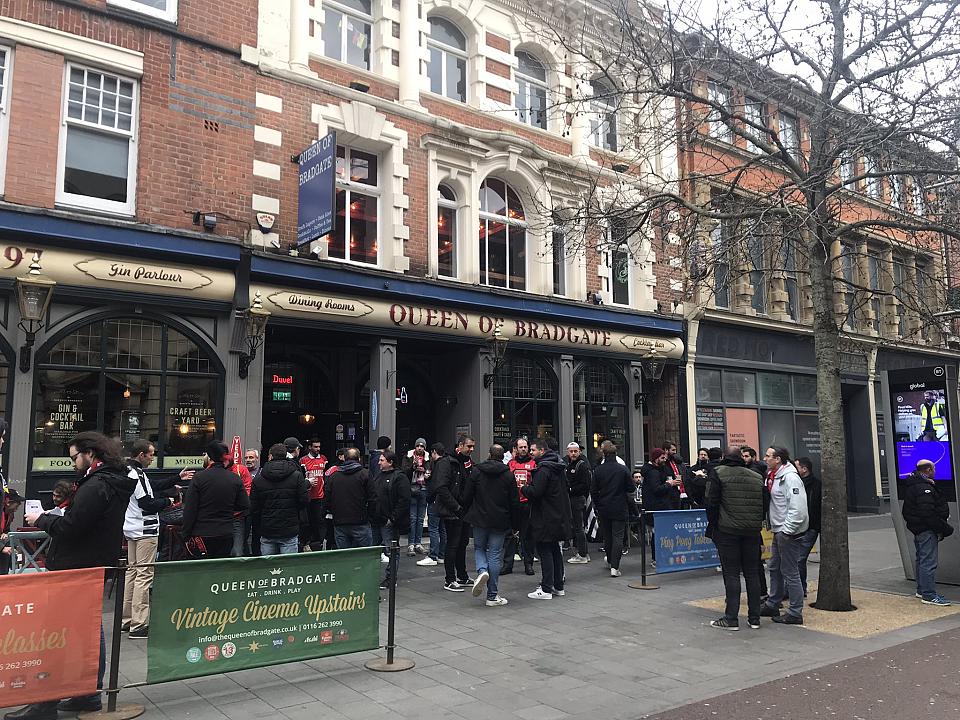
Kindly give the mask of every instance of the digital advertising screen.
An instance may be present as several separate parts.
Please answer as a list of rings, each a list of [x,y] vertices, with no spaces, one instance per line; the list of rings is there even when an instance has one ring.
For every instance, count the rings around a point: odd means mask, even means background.
[[[954,495],[953,488],[954,474],[952,457],[950,415],[950,403],[954,401],[949,390],[946,367],[924,367],[911,370],[896,371],[889,374],[890,399],[892,408],[895,457],[898,478],[903,479],[910,475],[922,459],[932,461],[936,468],[935,479],[944,483],[944,489],[950,497]]]

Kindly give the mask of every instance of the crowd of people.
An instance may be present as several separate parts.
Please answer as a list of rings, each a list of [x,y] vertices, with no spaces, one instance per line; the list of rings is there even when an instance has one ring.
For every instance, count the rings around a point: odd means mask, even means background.
[[[148,638],[153,566],[158,557],[200,559],[382,546],[381,559],[387,565],[381,588],[392,581],[386,550],[406,536],[407,555],[420,557],[418,567],[444,565],[443,590],[481,597],[489,608],[508,605],[499,583],[521,560],[525,575],[535,575],[535,562],[540,562],[540,583],[526,597],[537,601],[566,596],[564,549],[572,552],[566,564],[590,564],[588,537],[593,513],[604,554],[604,570],[616,578],[639,513],[688,508],[705,508],[708,535],[717,547],[726,593],[725,613],[709,624],[719,629],[738,630],[742,579],[746,587],[748,627],[759,628],[762,616],[784,625],[803,625],[807,559],[819,536],[822,489],[809,458],[791,459],[787,448],[769,447],[761,460],[751,447],[699,449],[696,462],[688,466],[672,441],[650,451],[647,460],[631,474],[612,441],[601,442],[596,464],[590,465],[579,443],[569,442],[562,457],[556,438],[517,438],[509,449],[496,443],[475,463],[476,441],[460,434],[453,449],[418,438],[413,449],[399,457],[386,436],[365,459],[356,447],[341,448],[329,462],[318,439],[310,440],[306,450],[295,436],[271,446],[262,465],[259,451],[250,449],[238,465],[226,444],[215,440],[204,449],[203,468],[165,477],[149,477],[157,450],[149,440],[138,440],[124,453],[118,440],[88,431],[70,440],[69,454],[79,479],[54,487],[52,508],[26,513],[24,522],[47,532],[51,539],[45,558],[47,570],[116,566],[126,540],[127,563],[122,625],[132,639]],[[923,459],[905,483],[903,515],[917,547],[917,597],[927,604],[949,605],[936,591],[937,543],[952,533],[947,503],[935,485],[935,464]],[[58,711],[95,711],[101,708],[100,692],[87,697],[32,705],[5,715],[5,720],[55,720]],[[5,534],[22,499],[1,476],[3,503],[0,530]],[[765,569],[761,528],[772,531],[772,555]],[[470,578],[465,557],[473,537],[475,576]],[[101,631],[100,688],[105,658]],[[7,428],[0,419],[0,448]],[[429,540],[424,548],[425,520]]]

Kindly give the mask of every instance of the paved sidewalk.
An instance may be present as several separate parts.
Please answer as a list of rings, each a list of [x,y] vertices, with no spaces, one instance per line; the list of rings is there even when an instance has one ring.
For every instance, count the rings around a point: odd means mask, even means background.
[[[720,576],[711,570],[659,576],[660,591],[629,590],[626,582],[639,577],[639,557],[634,550],[622,562],[623,578],[612,579],[603,567],[602,554],[592,546],[592,564],[567,567],[567,596],[549,601],[532,601],[525,596],[537,585],[537,578],[514,574],[501,579],[501,593],[511,601],[507,607],[488,608],[468,593],[443,592],[443,567],[422,568],[403,555],[399,575],[398,656],[416,660],[413,671],[380,675],[363,669],[363,662],[381,653],[362,653],[122,691],[121,701],[146,704],[146,720],[279,718],[300,719],[439,718],[549,720],[553,718],[616,719],[630,720],[883,649],[960,626],[960,616],[931,621],[867,639],[854,640],[766,623],[760,631],[723,633],[706,625],[717,613],[684,604],[689,600],[715,596],[723,592]],[[890,517],[851,519],[851,549],[855,585],[912,596],[914,587],[903,579]],[[121,671],[125,684],[144,680],[146,643],[124,637]],[[784,658],[775,645],[785,636],[791,637],[791,654]],[[960,602],[958,588],[946,588],[947,595]],[[382,604],[384,642],[386,605]],[[472,568],[472,547],[467,564]]]

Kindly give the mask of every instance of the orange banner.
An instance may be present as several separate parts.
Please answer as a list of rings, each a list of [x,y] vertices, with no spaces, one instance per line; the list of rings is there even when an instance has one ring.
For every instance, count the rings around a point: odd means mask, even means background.
[[[91,694],[96,691],[99,658],[104,572],[100,568],[0,576],[0,708]]]

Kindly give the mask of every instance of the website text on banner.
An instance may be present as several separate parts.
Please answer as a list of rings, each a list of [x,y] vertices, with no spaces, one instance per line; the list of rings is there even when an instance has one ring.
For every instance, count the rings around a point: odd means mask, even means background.
[[[0,708],[62,698],[88,695],[96,691],[99,657],[104,574],[101,568],[0,576]]]
[[[379,648],[379,598],[380,548],[357,549],[261,557],[157,563],[152,602],[147,680],[149,684],[368,650]]]
[[[651,513],[654,519],[654,541],[656,550],[657,574],[701,568],[715,567],[721,565],[715,545],[705,534],[708,524],[706,510],[696,510],[658,511]]]

